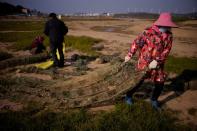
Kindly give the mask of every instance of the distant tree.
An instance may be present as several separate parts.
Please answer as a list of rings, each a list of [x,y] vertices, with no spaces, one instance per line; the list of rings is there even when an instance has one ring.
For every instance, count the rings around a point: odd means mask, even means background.
[[[16,10],[15,6],[11,5],[12,4],[4,3],[0,2],[0,15],[2,15],[13,14]]]
[[[1,17],[3,15],[9,15],[18,14],[25,13],[21,10],[26,9],[27,9],[27,14],[29,14],[31,12],[30,9],[28,9],[20,5],[15,6],[11,4],[4,2],[0,2],[0,13]]]

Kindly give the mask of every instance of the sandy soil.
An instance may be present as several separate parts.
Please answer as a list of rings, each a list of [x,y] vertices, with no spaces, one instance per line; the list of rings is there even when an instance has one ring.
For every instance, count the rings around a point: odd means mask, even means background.
[[[105,46],[107,49],[102,53],[119,52],[123,53],[122,55],[126,53],[129,47],[129,46],[139,33],[141,33],[146,27],[151,26],[152,22],[153,21],[143,20],[134,20],[124,19],[126,20],[112,21],[83,21],[65,22],[69,25],[73,27],[73,31],[72,28],[69,32],[69,35],[82,36],[84,35],[87,36],[98,38],[105,40]],[[174,40],[172,49],[171,54],[174,55],[181,57],[185,56],[186,57],[197,57],[197,39],[196,35],[197,31],[197,27],[185,26],[187,24],[197,24],[197,21],[190,21],[187,23],[182,23],[180,24],[180,28],[174,28],[172,31],[174,36]],[[99,31],[92,30],[93,26],[94,28],[96,26],[110,26],[114,27],[119,26],[126,26],[127,28],[122,30],[129,32],[131,32],[130,34],[126,33],[111,32]]]
[[[42,74],[32,73],[16,73],[16,76],[19,77],[31,77],[36,78],[42,80],[52,80],[52,77],[49,75]]]
[[[197,110],[197,104],[196,99],[197,95],[197,91],[193,91],[189,90],[185,92],[180,96],[170,100],[165,103],[167,107],[167,108],[171,109],[175,111],[178,111],[178,115],[180,120],[186,123],[194,123],[197,127],[197,113],[195,110],[193,113],[189,113],[189,109],[190,110],[192,109]],[[169,92],[168,94],[161,96],[159,100],[161,101],[174,95],[174,92]]]

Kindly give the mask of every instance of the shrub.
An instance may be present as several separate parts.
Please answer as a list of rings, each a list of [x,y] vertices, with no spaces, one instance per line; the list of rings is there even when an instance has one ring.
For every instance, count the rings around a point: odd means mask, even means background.
[[[170,72],[174,72],[179,74],[184,70],[188,69],[193,70],[197,70],[197,59],[195,58],[180,57],[179,59],[179,57],[169,56],[167,59],[165,67],[166,71]]]
[[[2,51],[0,51],[0,61],[13,57],[12,55],[6,52]]]
[[[34,114],[28,112],[28,110],[21,112],[1,112],[0,114],[1,130],[34,130],[38,131],[47,130],[56,130],[61,131],[65,130],[70,131],[112,131],[131,131],[157,130],[164,131],[168,130],[175,131],[181,131],[190,130],[188,126],[178,124],[172,113],[168,112],[158,112],[152,109],[150,105],[146,103],[141,101],[142,102],[138,102],[132,106],[129,106],[124,104],[120,104],[116,105],[115,111],[109,112],[100,112],[96,114],[89,113],[84,109],[69,111],[64,112],[66,113],[60,113],[62,112],[57,113],[50,111],[46,111],[42,113],[38,113]]]
[[[0,21],[0,30],[3,31],[30,31],[43,30],[44,25],[44,21]]]
[[[92,51],[92,46],[96,43],[98,43],[102,40],[98,39],[97,39],[85,36],[75,37],[77,36],[66,36],[65,39],[65,46],[67,47],[71,47],[75,49],[77,49],[85,53],[92,55],[97,55],[97,54],[93,49]]]

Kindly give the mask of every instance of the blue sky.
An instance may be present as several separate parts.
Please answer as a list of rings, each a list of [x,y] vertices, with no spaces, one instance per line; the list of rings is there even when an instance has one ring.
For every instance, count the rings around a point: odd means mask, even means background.
[[[129,12],[127,11],[133,12],[137,11],[138,12],[164,12],[164,11],[180,13],[184,13],[196,11],[197,13],[197,0],[0,0],[2,2],[6,2],[11,3],[15,5],[22,5],[29,8],[39,10],[43,12],[53,12],[66,14],[66,13],[87,12],[112,12],[112,13]]]

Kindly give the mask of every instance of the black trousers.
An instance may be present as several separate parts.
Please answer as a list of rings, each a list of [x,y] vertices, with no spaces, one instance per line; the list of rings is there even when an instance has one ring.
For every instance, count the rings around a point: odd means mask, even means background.
[[[154,91],[153,89],[151,100],[155,100],[153,101],[158,100],[158,98],[162,92],[164,85],[164,83],[155,82],[154,84],[155,86]],[[126,94],[128,97],[132,97],[132,96],[140,87],[143,83],[145,78],[143,78],[135,87],[126,93]]]
[[[63,48],[63,44],[61,43],[51,43],[50,46],[51,50],[52,58],[54,62],[54,66],[63,66],[64,64],[64,59]],[[58,50],[60,58],[59,61],[56,54],[57,50]]]

